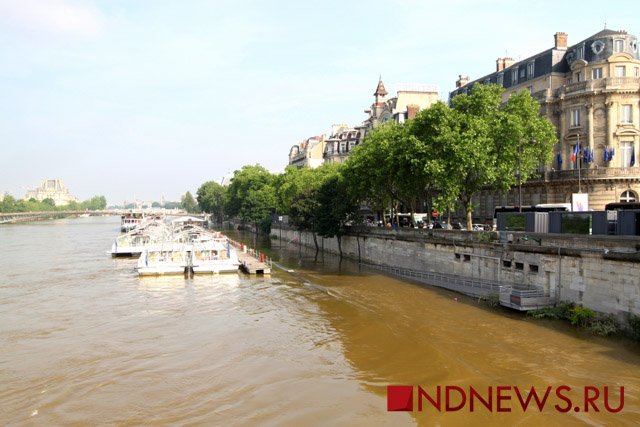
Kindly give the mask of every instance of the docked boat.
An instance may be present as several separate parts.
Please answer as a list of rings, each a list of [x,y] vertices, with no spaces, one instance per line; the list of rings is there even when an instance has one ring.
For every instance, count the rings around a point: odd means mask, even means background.
[[[194,274],[213,274],[229,272],[237,272],[240,264],[238,259],[237,252],[225,239],[212,239],[210,240],[192,244],[191,265]]]
[[[145,217],[144,213],[140,212],[129,212],[121,215],[121,232],[128,232],[134,229],[140,225]]]
[[[137,228],[125,234],[118,236],[114,241],[111,248],[111,255],[114,257],[124,257],[139,256],[146,247],[151,244],[158,244],[162,242],[170,240],[170,232],[166,225],[160,220],[151,220],[145,222]]]
[[[191,257],[190,246],[178,243],[163,243],[165,244],[150,245],[145,248],[139,257],[136,269],[140,276],[159,275],[170,275],[183,274],[188,271]]]

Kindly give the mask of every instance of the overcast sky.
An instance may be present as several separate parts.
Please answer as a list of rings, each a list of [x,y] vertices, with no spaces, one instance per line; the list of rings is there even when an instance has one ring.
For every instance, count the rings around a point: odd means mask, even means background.
[[[145,0],[0,0],[0,191],[19,197],[46,178],[62,178],[72,193],[83,200],[95,195],[105,195],[111,205],[134,200],[178,200],[185,191],[195,192],[202,182],[214,180],[244,165],[260,163],[272,172],[285,168],[290,147],[308,137],[330,132],[332,123],[359,124],[367,117],[363,112],[371,103],[379,74],[392,95],[399,83],[424,83],[437,85],[444,100],[460,73],[475,79],[495,70],[495,59],[507,55],[519,60],[552,47],[554,32],[568,32],[569,46],[605,28],[640,34],[637,3],[630,1],[561,1],[387,0],[342,1]]]

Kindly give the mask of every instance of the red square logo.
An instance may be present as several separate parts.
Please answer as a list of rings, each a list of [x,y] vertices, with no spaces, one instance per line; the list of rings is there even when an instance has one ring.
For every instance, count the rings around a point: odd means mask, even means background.
[[[387,411],[413,411],[413,386],[407,386],[399,385],[391,386],[387,386]]]

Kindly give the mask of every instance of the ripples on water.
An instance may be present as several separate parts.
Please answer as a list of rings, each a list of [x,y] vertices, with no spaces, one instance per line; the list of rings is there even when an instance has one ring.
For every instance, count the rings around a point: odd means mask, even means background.
[[[478,308],[475,303],[448,292],[436,291],[359,270],[349,262],[338,265],[332,257],[316,264],[309,255],[296,250],[273,252],[287,268],[296,268],[295,275],[278,271],[270,278],[252,278],[236,274],[216,276],[137,278],[134,259],[112,259],[106,252],[118,231],[117,218],[85,218],[1,226],[0,303],[0,421],[10,424],[176,424],[193,423],[225,425],[399,425],[414,422],[468,424],[523,421],[528,426],[550,421],[568,423],[614,421],[631,425],[639,419],[640,361],[636,347],[626,341],[583,339],[565,325],[548,327],[513,314],[502,314]],[[625,384],[629,395],[624,415],[615,417],[545,414],[536,417],[521,413],[492,418],[486,414],[431,414],[427,417],[386,412],[385,386],[391,384],[484,386],[489,385],[581,385]]]

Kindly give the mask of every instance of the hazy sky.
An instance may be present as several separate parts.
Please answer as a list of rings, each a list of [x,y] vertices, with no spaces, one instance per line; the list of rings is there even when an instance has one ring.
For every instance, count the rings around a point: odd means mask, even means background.
[[[554,32],[568,32],[570,46],[607,27],[640,34],[637,3],[630,1],[511,1],[439,0],[291,1],[191,0],[0,0],[0,192],[7,191],[18,198],[45,178],[62,178],[72,193],[82,199],[104,194],[111,205],[133,200],[178,200],[181,194],[247,164],[259,163],[273,171],[285,168],[290,147],[307,137],[329,132],[333,123],[359,124],[367,117],[363,112],[372,102],[379,74],[392,96],[398,83],[426,83],[438,85],[444,100],[460,73],[476,79],[495,70],[495,59],[507,55],[519,60],[552,47]]]

